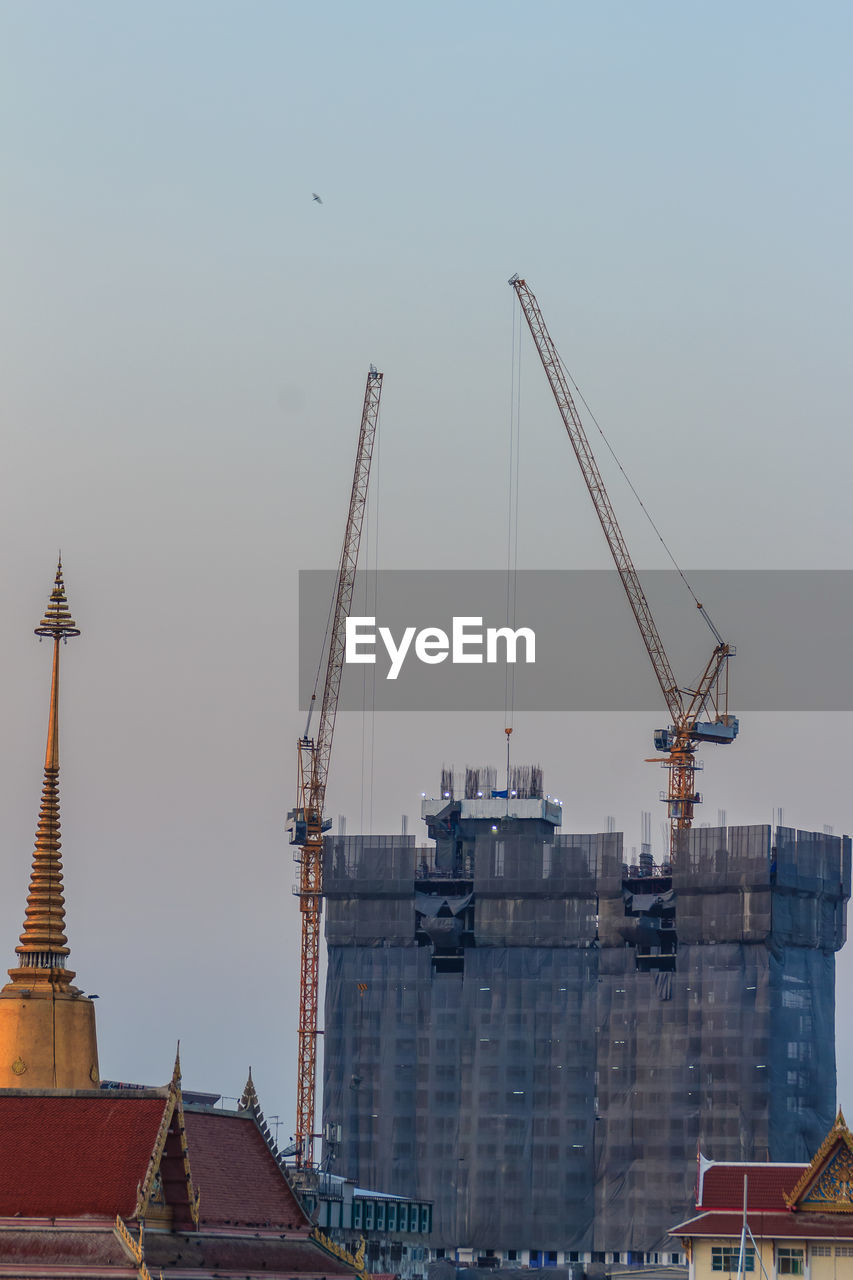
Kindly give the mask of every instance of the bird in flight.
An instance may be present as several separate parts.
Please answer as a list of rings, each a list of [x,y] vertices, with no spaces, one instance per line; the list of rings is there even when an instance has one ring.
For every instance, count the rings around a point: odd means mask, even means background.
[[[312,193],[313,201],[322,204],[323,202],[319,194],[315,192]]]

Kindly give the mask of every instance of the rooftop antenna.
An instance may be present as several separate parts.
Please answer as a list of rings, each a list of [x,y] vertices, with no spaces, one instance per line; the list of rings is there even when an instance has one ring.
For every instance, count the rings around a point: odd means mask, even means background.
[[[746,1240],[748,1235],[753,1247],[754,1253],[758,1260],[764,1280],[769,1280],[763,1261],[761,1253],[748,1222],[747,1210],[748,1200],[747,1190],[748,1184],[748,1176],[744,1175],[743,1213],[737,1273],[737,1280],[743,1280],[746,1261]]]

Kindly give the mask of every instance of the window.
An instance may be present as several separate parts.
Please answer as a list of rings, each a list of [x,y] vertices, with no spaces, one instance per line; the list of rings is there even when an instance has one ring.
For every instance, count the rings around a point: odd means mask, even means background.
[[[712,1272],[727,1272],[733,1274],[738,1272],[740,1249],[739,1245],[727,1245],[723,1246],[712,1246]],[[753,1273],[755,1254],[753,1248],[746,1248],[744,1259],[744,1271]]]
[[[853,1256],[853,1247],[849,1246],[838,1246],[835,1250],[835,1257],[848,1257]]]
[[[782,1007],[802,1009],[808,1007],[808,1001],[805,992],[793,990],[783,990],[782,995]]]
[[[791,1275],[800,1276],[804,1275],[804,1249],[782,1246],[777,1246],[776,1253],[776,1269],[778,1275]]]
[[[816,1244],[811,1246],[811,1251],[814,1256],[832,1256],[832,1247],[828,1245],[818,1245]]]

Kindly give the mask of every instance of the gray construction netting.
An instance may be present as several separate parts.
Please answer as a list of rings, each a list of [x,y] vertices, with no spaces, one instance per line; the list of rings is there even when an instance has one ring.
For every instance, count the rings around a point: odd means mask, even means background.
[[[667,879],[638,883],[623,864],[620,834],[535,836],[484,832],[476,836],[470,884],[434,879],[433,848],[417,848],[412,837],[329,837],[325,861],[327,962],[323,1120],[341,1125],[342,1141],[329,1151],[333,1171],[355,1178],[360,1186],[434,1202],[433,1246],[639,1251],[663,1248],[668,1230],[692,1208],[697,1142],[710,1159],[805,1160],[816,1149],[835,1117],[834,952],[843,944],[850,883],[849,839],[757,826],[695,829]],[[673,926],[678,940],[674,955],[657,943]],[[455,954],[448,969],[437,958]]]

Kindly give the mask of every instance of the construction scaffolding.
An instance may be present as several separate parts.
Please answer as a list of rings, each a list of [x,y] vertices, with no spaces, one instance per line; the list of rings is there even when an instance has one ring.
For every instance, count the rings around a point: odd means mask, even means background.
[[[669,1227],[691,1208],[697,1141],[714,1160],[806,1160],[832,1122],[835,1110],[834,955],[845,938],[845,906],[850,894],[850,839],[765,826],[693,829],[675,866],[625,864],[620,833],[561,835],[542,817],[489,818],[506,800],[475,795],[455,801],[446,786],[440,801],[424,805],[436,844],[417,848],[412,837],[329,837],[325,852],[328,965],[325,1017],[324,1119],[342,1136],[326,1153],[335,1172],[434,1204],[433,1245],[645,1253],[662,1247]]]

